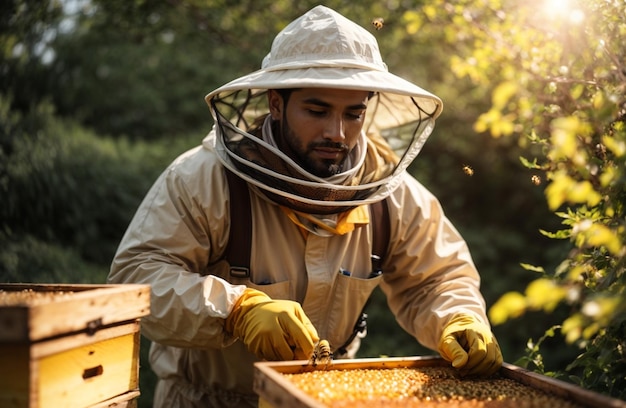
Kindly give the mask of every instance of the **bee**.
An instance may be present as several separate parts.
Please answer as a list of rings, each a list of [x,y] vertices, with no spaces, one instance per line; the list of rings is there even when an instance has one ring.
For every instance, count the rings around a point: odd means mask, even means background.
[[[463,168],[463,171],[466,175],[471,176],[474,174],[474,171],[472,167],[468,165],[463,165],[462,170]]]
[[[320,340],[316,345],[310,360],[310,364],[315,367],[319,364],[324,364],[326,368],[331,363],[333,355],[330,348],[329,342],[326,340]]]
[[[384,19],[381,17],[377,17],[372,20],[372,25],[376,28],[374,29],[379,30],[383,28],[384,26]]]
[[[532,183],[536,185],[540,185],[542,181],[540,176],[536,175],[533,175],[531,178]]]

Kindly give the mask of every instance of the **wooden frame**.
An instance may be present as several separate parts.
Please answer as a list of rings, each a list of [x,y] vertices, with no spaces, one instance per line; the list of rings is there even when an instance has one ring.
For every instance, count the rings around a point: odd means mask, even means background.
[[[314,367],[307,361],[271,362],[261,362],[255,363],[254,383],[254,391],[261,397],[259,407],[292,408],[327,408],[325,405],[311,397],[284,377],[283,374],[293,374],[317,370],[321,367]],[[504,363],[500,371],[501,375],[538,390],[544,391],[569,401],[588,407],[619,408],[626,408],[626,402],[608,397],[556,379],[541,375],[508,363]],[[341,370],[420,367],[449,366],[447,362],[440,357],[430,356],[422,357],[403,357],[371,359],[337,360],[332,363],[332,368]]]

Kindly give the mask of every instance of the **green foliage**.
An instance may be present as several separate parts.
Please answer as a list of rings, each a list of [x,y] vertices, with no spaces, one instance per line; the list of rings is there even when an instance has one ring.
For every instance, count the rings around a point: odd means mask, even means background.
[[[8,100],[0,98],[0,113],[3,126],[1,138],[0,191],[4,199],[0,211],[0,223],[4,239],[14,243],[24,239],[23,248],[4,248],[14,253],[10,258],[20,255],[20,262],[2,265],[1,269],[12,270],[9,276],[36,279],[41,278],[28,274],[41,269],[30,266],[35,261],[22,258],[36,244],[52,243],[44,252],[56,253],[54,248],[66,246],[86,262],[108,266],[123,232],[139,201],[157,175],[172,158],[172,153],[162,146],[139,143],[131,145],[124,139],[109,139],[98,137],[74,124],[55,118],[50,105],[43,104],[23,115],[7,108],[10,104]]]
[[[49,29],[60,23],[62,16],[61,5],[59,1],[44,0],[5,0],[0,5],[0,95],[13,95],[12,107],[19,110],[28,109],[30,105],[39,103],[43,96],[41,91],[45,86],[47,79],[46,70],[41,63],[42,59],[50,57],[53,53],[49,45],[54,32]]]
[[[577,378],[582,386],[624,398],[624,368],[622,350],[624,346],[623,323],[626,318],[625,277],[624,268],[626,233],[624,198],[626,175],[626,132],[623,127],[626,116],[626,55],[620,39],[626,32],[626,24],[622,17],[626,11],[626,4],[615,1],[570,1],[570,8],[554,13],[545,8],[549,3],[536,5],[494,1],[465,1],[462,6],[440,1],[424,11],[424,18],[446,26],[445,34],[458,52],[451,59],[452,69],[460,76],[491,90],[491,106],[475,120],[474,129],[479,132],[489,132],[493,138],[514,137],[533,159],[521,159],[529,169],[542,172],[548,208],[562,219],[563,228],[556,232],[542,232],[550,239],[568,240],[572,248],[556,268],[526,267],[542,275],[528,284],[524,293],[510,292],[501,297],[490,310],[491,321],[499,323],[533,310],[551,314],[561,304],[567,305],[569,312],[562,322],[563,341],[580,347],[580,355],[567,369],[581,374]],[[528,358],[538,362],[538,349],[534,346],[528,349]]]
[[[75,250],[41,240],[29,235],[17,235],[0,232],[0,241],[2,245],[0,249],[0,282],[58,283],[102,283],[106,278],[108,269],[101,265],[85,262]]]
[[[526,355],[515,362],[516,365],[526,368],[531,369],[544,375],[553,376],[559,375],[558,373],[550,372],[546,372],[543,357],[540,350],[541,346],[547,339],[555,336],[555,330],[561,328],[558,326],[551,327],[542,335],[536,343],[531,339],[528,340],[526,348]]]
[[[102,134],[126,135],[133,139],[156,139],[174,134],[186,133],[211,126],[211,117],[203,98],[209,91],[238,76],[260,68],[260,63],[270,47],[274,34],[291,20],[315,5],[315,1],[285,2],[251,0],[235,2],[167,1],[88,1],[74,18],[76,29],[66,33],[58,32],[53,43],[57,56],[47,67],[45,92],[50,95],[60,115],[73,117]]]
[[[606,333],[594,337],[584,353],[580,354],[568,367],[568,371],[581,373],[579,376],[573,375],[569,379],[580,385],[591,389],[602,390],[606,393],[624,399],[624,387],[626,387],[626,358],[623,339],[626,338],[626,331],[624,321],[617,324],[611,324]]]

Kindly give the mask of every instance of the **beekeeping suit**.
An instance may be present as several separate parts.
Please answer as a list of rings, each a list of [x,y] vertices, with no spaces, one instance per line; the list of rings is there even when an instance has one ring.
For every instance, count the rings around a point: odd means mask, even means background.
[[[109,277],[109,282],[146,283],[152,286],[151,315],[142,320],[142,333],[153,341],[149,363],[160,379],[154,399],[156,407],[253,406],[258,402],[252,388],[253,363],[268,354],[256,353],[245,340],[246,327],[238,331],[235,319],[255,295],[265,302],[292,302],[306,331],[306,343],[327,338],[334,352],[349,339],[369,294],[380,285],[399,324],[425,346],[438,350],[450,324],[459,314],[488,329],[484,300],[479,291],[479,278],[465,243],[445,216],[436,198],[405,171],[431,132],[443,105],[438,97],[387,71],[375,39],[368,31],[326,7],[318,6],[294,21],[277,35],[261,69],[224,85],[205,96],[216,125],[200,146],[179,156],[158,179],[138,209],[117,251]],[[370,95],[364,127],[341,172],[324,178],[311,173],[278,148],[268,112],[267,90],[323,88],[369,91]],[[235,214],[230,214],[230,189],[225,174],[226,169],[246,181],[249,188],[252,242],[249,273],[233,273],[223,256]],[[385,199],[389,214],[390,238],[380,274],[371,274],[372,228],[367,205]],[[363,333],[352,340],[336,357],[354,357]],[[293,353],[286,358],[301,358],[311,350],[307,348]]]

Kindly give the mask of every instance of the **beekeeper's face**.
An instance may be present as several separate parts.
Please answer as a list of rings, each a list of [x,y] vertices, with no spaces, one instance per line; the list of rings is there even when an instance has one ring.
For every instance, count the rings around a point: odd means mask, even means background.
[[[350,151],[355,147],[364,123],[367,104],[370,93],[366,91],[316,88],[303,88],[280,93],[275,90],[268,91],[268,98],[272,119],[279,122],[275,138],[279,148],[306,170],[320,177],[328,177],[344,171],[343,167]]]

